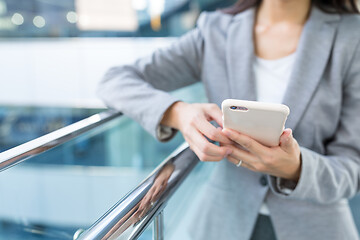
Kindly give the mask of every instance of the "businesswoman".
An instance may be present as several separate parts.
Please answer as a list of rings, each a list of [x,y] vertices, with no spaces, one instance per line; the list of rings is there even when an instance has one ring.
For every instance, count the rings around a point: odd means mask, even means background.
[[[355,0],[240,0],[231,9],[201,14],[195,28],[169,47],[154,52],[151,56],[141,59],[130,65],[112,68],[105,76],[98,91],[108,106],[116,109],[133,118],[159,140],[165,141],[171,138],[177,130],[181,132],[191,148],[202,161],[218,162],[208,184],[190,233],[191,238],[198,239],[359,239],[349,207],[347,199],[355,195],[359,189],[360,175],[360,22]],[[290,107],[291,113],[278,147],[269,148],[238,132],[222,129],[221,111],[218,106],[228,98],[284,103]],[[198,82],[203,82],[210,104],[190,104],[180,101],[166,92]],[[208,142],[205,137],[220,142],[220,146]],[[214,127],[209,121],[216,121],[220,127]]]

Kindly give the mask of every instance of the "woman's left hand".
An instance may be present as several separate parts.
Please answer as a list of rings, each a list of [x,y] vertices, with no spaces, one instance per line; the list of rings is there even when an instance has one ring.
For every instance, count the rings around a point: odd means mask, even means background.
[[[223,133],[229,137],[236,144],[227,146],[232,149],[232,153],[226,157],[228,160],[236,165],[242,160],[241,166],[249,169],[253,171],[260,172],[283,178],[298,181],[300,175],[301,169],[300,149],[297,141],[293,138],[291,129],[285,129],[280,138],[280,144],[276,147],[268,147],[245,135],[230,129],[222,129]],[[237,146],[235,146],[240,144],[241,148]]]

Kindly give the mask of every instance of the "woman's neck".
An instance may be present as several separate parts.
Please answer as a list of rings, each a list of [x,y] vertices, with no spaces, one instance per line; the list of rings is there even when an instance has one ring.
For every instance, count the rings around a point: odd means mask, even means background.
[[[268,24],[270,25],[282,22],[286,22],[296,24],[304,24],[308,17],[310,9],[311,0],[262,0],[262,1],[258,9],[257,18],[257,22],[261,24]]]

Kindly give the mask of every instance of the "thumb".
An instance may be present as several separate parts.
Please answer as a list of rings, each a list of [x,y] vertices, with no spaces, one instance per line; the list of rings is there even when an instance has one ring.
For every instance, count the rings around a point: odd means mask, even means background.
[[[293,139],[292,130],[290,128],[286,128],[288,129],[285,129],[280,137],[280,147],[285,151],[290,149],[292,145]]]

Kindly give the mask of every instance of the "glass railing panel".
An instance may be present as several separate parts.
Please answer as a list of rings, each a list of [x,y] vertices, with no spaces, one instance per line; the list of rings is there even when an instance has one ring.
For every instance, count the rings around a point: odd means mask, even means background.
[[[205,185],[214,168],[216,163],[208,163],[200,162],[193,170],[175,193],[169,201],[164,211],[165,226],[165,230],[164,234],[166,239],[172,240],[191,239],[191,237],[189,234],[189,230],[190,226],[196,222],[196,215],[198,212],[195,208],[202,205],[198,202],[200,202]]]
[[[131,120],[125,117],[118,117],[72,140],[51,149],[0,173],[0,239],[71,239],[76,230],[80,228],[87,228],[114,204],[139,183],[175,148],[184,140],[179,135],[169,142],[164,144],[158,142]]]
[[[355,198],[350,199],[349,204],[352,211],[353,216],[359,233],[360,235],[360,194],[359,194],[354,197]]]
[[[138,240],[152,240],[153,238],[153,234],[154,222],[152,222],[144,231],[139,237]],[[124,235],[123,237],[120,237],[120,239],[126,239]]]
[[[168,143],[159,143],[136,123],[128,118],[123,116],[109,121],[70,140],[52,148],[0,173],[0,239],[71,239],[76,230],[80,228],[87,229],[120,199],[144,179],[176,148],[184,141],[180,133]],[[187,102],[205,102],[206,98],[201,85],[198,84],[172,93]],[[54,128],[47,127],[48,131],[57,129],[63,126],[87,117],[86,114],[61,124],[54,124]],[[28,137],[12,144],[19,144],[45,133],[38,130],[38,134],[20,134]],[[148,226],[141,236],[141,239],[147,239],[152,233],[152,227]],[[35,128],[43,122],[35,120],[25,129]],[[9,109],[16,112],[12,116],[19,116],[27,111]],[[2,111],[2,121],[7,118],[10,112]],[[37,114],[37,110],[32,108],[28,115]],[[1,141],[6,142],[9,138],[4,134]],[[98,111],[94,110],[87,113],[89,115]],[[51,113],[47,112],[43,115],[51,116]],[[64,116],[68,116],[66,112],[64,109]],[[59,111],[54,111],[54,116]]]

